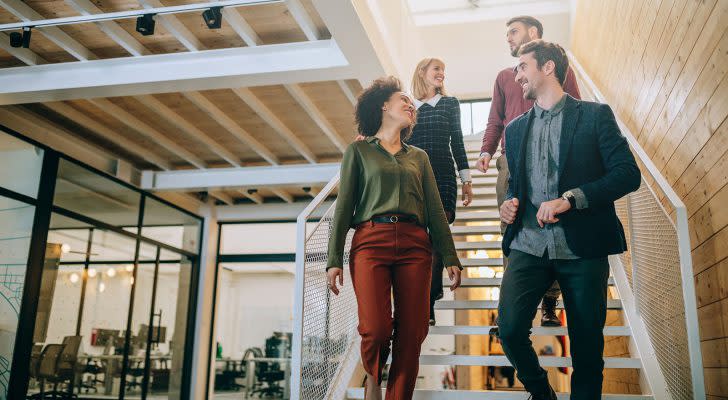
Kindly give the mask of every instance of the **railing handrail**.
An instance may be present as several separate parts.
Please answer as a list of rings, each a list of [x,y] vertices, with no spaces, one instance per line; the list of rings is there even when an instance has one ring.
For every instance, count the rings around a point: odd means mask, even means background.
[[[643,165],[675,210],[675,227],[678,240],[678,249],[680,262],[681,278],[688,342],[693,391],[694,399],[705,399],[704,373],[701,353],[699,327],[697,315],[697,305],[695,292],[687,211],[686,206],[644,150],[635,136],[615,112],[615,118],[622,133]],[[598,102],[608,104],[607,100],[571,51],[567,51],[571,66],[587,86]]]
[[[328,197],[338,185],[341,175],[337,172],[322,190],[318,193],[307,207],[301,212],[297,218],[296,257],[295,287],[294,294],[294,317],[292,333],[292,348],[291,381],[290,389],[291,400],[299,400],[301,380],[301,365],[303,333],[303,314],[305,279],[305,245],[308,238],[307,231],[307,223],[308,219],[319,206],[324,203]]]

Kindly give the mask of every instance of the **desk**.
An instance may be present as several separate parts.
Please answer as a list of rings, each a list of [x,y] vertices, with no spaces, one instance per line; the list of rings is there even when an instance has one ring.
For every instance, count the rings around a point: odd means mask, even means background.
[[[283,399],[289,399],[290,397],[291,358],[262,358],[252,358],[247,360],[246,381],[246,398],[249,397],[252,392],[255,382],[255,363],[258,362],[280,363],[284,371],[283,395]]]
[[[123,355],[92,355],[84,354],[79,356],[79,360],[84,360],[87,362],[91,360],[97,360],[101,361],[105,368],[104,373],[104,394],[109,395],[113,394],[113,387],[115,371],[118,371],[119,376],[121,373],[121,364],[123,360]],[[153,361],[156,360],[167,361],[171,361],[171,355],[151,355],[149,360]],[[146,356],[129,356],[128,358],[130,362],[145,361]]]

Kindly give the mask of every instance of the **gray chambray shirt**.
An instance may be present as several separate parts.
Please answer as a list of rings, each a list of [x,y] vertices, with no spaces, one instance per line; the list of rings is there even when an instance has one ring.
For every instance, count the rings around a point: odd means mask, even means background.
[[[566,93],[559,102],[550,110],[545,110],[534,103],[535,115],[526,145],[525,158],[527,192],[531,201],[524,204],[525,208],[521,230],[517,233],[512,242],[510,248],[541,258],[547,250],[549,259],[578,259],[579,257],[573,254],[567,244],[563,227],[560,222],[553,224],[545,224],[544,228],[539,227],[536,216],[541,203],[559,198],[561,195],[558,191],[558,164],[560,148],[559,146],[563,119],[563,110],[566,99]]]

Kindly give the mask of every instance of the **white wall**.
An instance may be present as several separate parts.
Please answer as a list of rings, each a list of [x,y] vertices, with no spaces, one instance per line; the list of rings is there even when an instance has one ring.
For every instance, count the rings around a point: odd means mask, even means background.
[[[217,340],[222,344],[224,357],[240,358],[249,347],[259,347],[264,350],[266,338],[270,337],[275,331],[290,332],[292,328],[293,308],[294,275],[286,273],[244,273],[221,270],[221,284],[218,289],[219,305],[216,315],[217,323]]]

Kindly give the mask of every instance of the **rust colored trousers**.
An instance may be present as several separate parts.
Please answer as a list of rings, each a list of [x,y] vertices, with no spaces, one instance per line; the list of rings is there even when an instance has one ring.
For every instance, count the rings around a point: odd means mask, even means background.
[[[366,222],[357,226],[352,243],[350,257],[350,270],[358,307],[359,324],[358,331],[361,336],[361,356],[364,369],[381,383],[383,368],[391,351],[392,357],[386,393],[386,400],[408,400],[412,399],[418,373],[421,346],[428,333],[430,283],[431,279],[432,245],[427,231],[414,223],[396,223],[376,224]]]

